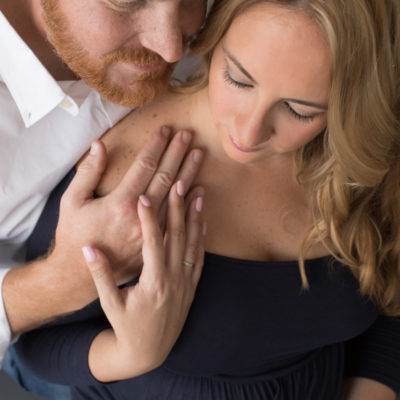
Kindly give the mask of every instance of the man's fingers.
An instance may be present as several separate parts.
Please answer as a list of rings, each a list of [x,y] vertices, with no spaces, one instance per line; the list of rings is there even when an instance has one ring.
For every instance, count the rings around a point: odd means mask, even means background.
[[[81,163],[78,168],[75,176],[64,195],[64,201],[67,199],[75,204],[81,205],[88,199],[92,198],[94,192],[97,187],[106,166],[107,158],[105,146],[100,140],[93,142],[89,153]]]
[[[106,257],[101,251],[90,246],[84,246],[82,249],[85,260],[97,290],[102,307],[104,311],[111,323],[113,318],[123,305],[121,294],[115,282],[112,270]]]
[[[156,281],[161,281],[164,274],[165,260],[164,251],[163,236],[160,229],[157,216],[155,210],[150,201],[145,195],[140,195],[138,203],[138,214],[141,225],[143,243],[142,247],[143,263],[143,267],[140,280],[142,286],[144,282],[153,283]]]
[[[135,160],[115,190],[120,198],[124,200],[131,201],[136,200],[142,192],[144,193],[157,169],[158,164],[164,151],[167,146],[171,130],[166,127],[162,127],[159,132],[152,136],[137,156]]]
[[[192,138],[192,133],[186,130],[182,130],[175,135],[164,154],[160,163],[146,191],[146,195],[150,198],[155,209],[158,209],[163,201],[166,197],[176,179],[176,176],[183,160]],[[195,165],[194,162],[191,163]]]

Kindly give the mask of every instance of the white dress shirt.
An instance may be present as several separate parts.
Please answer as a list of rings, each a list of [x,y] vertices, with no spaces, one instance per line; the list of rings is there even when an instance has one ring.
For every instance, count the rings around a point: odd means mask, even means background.
[[[10,268],[23,261],[24,255],[24,245],[38,219],[50,192],[86,151],[94,139],[98,138],[131,110],[114,104],[101,98],[98,94],[82,81],[70,81],[56,82],[0,12],[0,290],[5,275]],[[11,340],[10,330],[4,307],[2,296],[0,296],[0,364]]]

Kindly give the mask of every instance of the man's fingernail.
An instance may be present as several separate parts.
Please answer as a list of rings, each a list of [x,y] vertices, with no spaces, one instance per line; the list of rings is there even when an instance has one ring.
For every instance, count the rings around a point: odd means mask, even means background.
[[[193,154],[193,161],[197,164],[199,164],[201,162],[202,158],[202,153],[199,151],[195,151]]]
[[[185,189],[184,188],[184,182],[181,180],[180,179],[177,183],[177,192],[179,196],[184,196]]]
[[[90,155],[96,155],[98,152],[98,145],[95,141],[94,143],[92,143],[90,151]]]
[[[182,135],[182,139],[185,144],[189,144],[191,140],[192,136],[190,132],[186,131],[183,131]]]
[[[196,203],[195,207],[198,212],[201,212],[203,207],[203,197],[199,197],[196,199]]]
[[[150,201],[145,195],[141,195],[140,197],[139,195],[139,199],[142,204],[146,207],[150,207],[151,206],[151,202]]]
[[[161,129],[161,132],[164,137],[167,138],[170,136],[171,130],[171,129],[165,126],[164,125]]]
[[[83,248],[82,246],[82,250],[85,260],[90,263],[96,261],[97,257],[96,253],[92,247],[88,246],[84,246]]]

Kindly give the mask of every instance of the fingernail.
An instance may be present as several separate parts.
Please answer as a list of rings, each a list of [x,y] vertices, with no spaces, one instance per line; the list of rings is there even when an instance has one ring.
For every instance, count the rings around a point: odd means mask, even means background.
[[[199,151],[195,151],[193,154],[193,161],[197,164],[199,164],[201,162],[202,158],[202,153]]]
[[[179,196],[184,196],[184,182],[181,180],[180,179],[177,183],[177,192]]]
[[[165,126],[164,125],[161,129],[161,134],[166,138],[168,138],[170,136],[171,130],[171,129]]]
[[[139,199],[142,204],[146,207],[150,207],[151,206],[151,202],[150,201],[145,195],[141,195],[140,197],[139,195]]]
[[[202,236],[206,236],[207,232],[207,224],[205,221],[202,226]]]
[[[95,143],[92,143],[90,151],[90,155],[96,155],[98,152],[98,144],[94,142]]]
[[[90,263],[96,261],[97,257],[96,253],[92,247],[88,246],[84,246],[83,248],[82,246],[82,250],[85,260]]]
[[[190,132],[186,131],[183,131],[182,135],[182,139],[185,144],[189,144],[191,140],[192,136]]]
[[[201,212],[203,207],[203,199],[202,197],[198,197],[196,200],[196,204],[195,207],[198,212]]]

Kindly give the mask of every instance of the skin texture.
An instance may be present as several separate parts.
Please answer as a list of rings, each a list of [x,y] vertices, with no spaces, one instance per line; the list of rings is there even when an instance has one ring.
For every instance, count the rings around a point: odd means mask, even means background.
[[[257,7],[237,19],[215,52],[210,73],[210,87],[191,95],[169,94],[132,114],[104,138],[110,157],[110,165],[99,187],[101,193],[107,194],[120,182],[125,170],[140,149],[143,135],[133,138],[127,132],[132,128],[141,131],[144,126],[175,123],[175,127],[190,126],[196,133],[193,145],[204,149],[206,157],[196,182],[206,188],[204,216],[208,229],[205,244],[207,251],[237,258],[259,260],[295,260],[305,230],[310,222],[305,200],[293,174],[293,151],[319,134],[326,124],[325,112],[313,107],[293,106],[299,112],[315,115],[312,121],[295,118],[283,103],[289,98],[326,103],[329,93],[329,72],[330,60],[326,45],[317,26],[301,13],[289,13],[273,7]],[[89,353],[89,365],[94,376],[102,382],[128,378],[142,373],[139,364],[132,365],[130,351],[136,344],[121,340],[121,326],[129,333],[134,327],[134,323],[128,324],[129,315],[127,311],[119,324],[113,324],[113,330],[105,330],[95,338]],[[227,66],[221,50],[223,46],[259,83],[253,88],[233,86],[224,76]],[[290,53],[294,60],[301,58],[303,49],[310,43],[314,44],[308,61],[278,73],[284,49]],[[243,145],[253,148],[251,152],[241,150],[225,137],[227,129],[234,134],[235,139]],[[99,292],[100,299],[116,289],[105,281]],[[326,249],[317,246],[310,252],[310,257],[326,256]],[[316,73],[321,78],[317,86],[307,87]],[[272,48],[268,57],[259,57],[260,49]],[[231,67],[237,81],[244,81],[244,75]],[[272,126],[276,131],[276,135],[270,135],[264,126]],[[113,309],[107,308],[106,313],[111,322],[114,315]],[[321,61],[313,68],[309,67],[315,57]],[[272,47],[277,35],[282,45]],[[285,35],[287,24],[294,28]],[[302,81],[298,81],[296,72],[302,74]],[[242,47],[241,40],[249,44]],[[271,43],[266,38],[271,33]],[[298,39],[298,31],[304,32]],[[252,123],[258,119],[262,124]],[[239,121],[234,120],[239,113]]]
[[[304,105],[289,99],[318,103],[326,108],[330,84],[330,58],[328,48],[318,27],[304,14],[265,5],[250,10],[236,19],[214,53],[210,74],[210,86],[194,94],[185,95],[169,94],[128,117],[103,138],[110,155],[110,164],[99,187],[101,193],[108,193],[120,180],[132,157],[140,150],[142,137],[133,138],[126,133],[132,128],[140,130],[145,126],[175,123],[175,127],[189,126],[197,132],[192,145],[203,148],[205,153],[204,164],[195,182],[206,188],[204,216],[208,229],[205,244],[206,251],[240,259],[280,261],[297,259],[300,244],[310,222],[307,202],[294,174],[292,152],[319,134],[326,127],[326,112],[323,108]],[[98,379],[107,381],[115,378],[100,360],[107,358],[107,363],[121,363],[129,347],[116,351],[116,331],[103,331],[93,342],[89,356],[91,370]],[[357,400],[360,392],[368,398],[393,399],[393,392],[382,384],[361,378],[356,378],[351,381],[355,386],[343,395],[343,400]],[[308,254],[308,259],[327,255],[326,247],[315,245]],[[114,289],[112,285],[105,284],[99,292],[101,297]],[[118,371],[120,377],[136,373],[128,364],[129,358],[125,364],[130,371]],[[251,81],[236,65],[241,65],[256,82]],[[226,53],[236,60],[236,64],[227,60]],[[303,117],[294,116],[288,106]],[[235,138],[235,142],[230,141],[227,132]],[[246,147],[253,151],[244,151],[239,147]],[[107,315],[112,315],[114,311],[107,309]],[[236,83],[227,78],[226,71]],[[368,394],[359,390],[371,390]],[[380,397],[373,397],[378,392]]]
[[[59,55],[73,72],[82,78],[106,98],[118,104],[129,106],[141,105],[150,101],[156,96],[166,90],[173,68],[173,63],[179,60],[190,36],[198,30],[204,18],[205,1],[184,0],[154,1],[144,3],[140,1],[121,2],[121,6],[116,0],[93,0],[86,2],[83,13],[81,2],[75,0],[64,2],[57,0],[40,0],[32,3],[41,8],[43,19],[40,23]]]
[[[289,154],[318,135],[326,126],[326,112],[330,81],[330,54],[322,33],[307,15],[294,11],[276,9],[267,4],[262,7],[270,10],[271,18],[267,24],[262,16],[251,10],[240,16],[233,23],[232,28],[217,47],[211,64],[210,79],[210,106],[220,137],[221,144],[227,156],[234,161],[249,164],[256,162],[263,162],[271,157]],[[249,18],[252,18],[255,32],[251,39],[252,45],[249,45],[249,37],[246,33]],[[301,104],[300,102],[319,103],[319,107]]]
[[[397,397],[395,392],[390,388],[383,384],[370,379],[364,378],[350,378],[352,379],[347,379],[344,383],[340,400],[377,400],[375,399],[384,400],[396,400]]]
[[[201,164],[202,152],[198,150],[190,151],[185,158],[192,135],[189,131],[180,132],[171,140],[171,130],[157,128],[145,131],[149,141],[118,187],[106,196],[94,200],[93,194],[108,162],[104,145],[100,142],[95,143],[89,156],[81,163],[74,180],[63,199],[60,212],[60,222],[57,228],[55,245],[50,254],[44,258],[11,270],[5,278],[2,293],[12,334],[16,335],[36,327],[61,315],[81,308],[96,298],[97,294],[92,277],[88,269],[81,250],[82,246],[90,246],[104,259],[104,268],[111,264],[116,282],[123,282],[137,275],[142,266],[142,225],[146,224],[154,229],[164,227],[166,204],[171,187],[178,180],[182,180],[187,204],[205,193],[200,187],[189,190]],[[183,37],[193,34],[203,21],[205,3],[199,1],[194,8],[191,1],[166,1],[136,2],[138,7],[127,12],[111,8],[108,1],[90,0],[82,7],[81,1],[57,2],[67,8],[62,10],[71,27],[70,34],[78,38],[90,60],[122,48],[149,50],[169,63],[177,61],[183,53]],[[47,41],[48,31],[43,19],[42,3],[37,0],[11,2],[0,0],[0,8],[18,32],[56,79],[72,79],[77,77],[54,52],[53,48]],[[140,222],[137,206],[139,197],[144,193],[151,202],[152,217]],[[138,73],[134,70],[126,72],[124,63],[116,62],[112,69],[113,74],[134,79]],[[192,297],[178,297],[174,303],[169,295],[169,305],[175,309],[180,303],[183,317]],[[184,207],[175,207],[168,219],[181,220],[186,215]],[[201,220],[191,218],[188,227],[199,226]],[[148,360],[158,359],[158,354],[146,354]],[[171,329],[179,331],[179,324],[171,323]],[[157,303],[153,301],[153,309],[147,308],[147,312],[155,311]],[[198,246],[201,240],[198,235],[195,241]],[[149,329],[156,329],[153,323]]]

